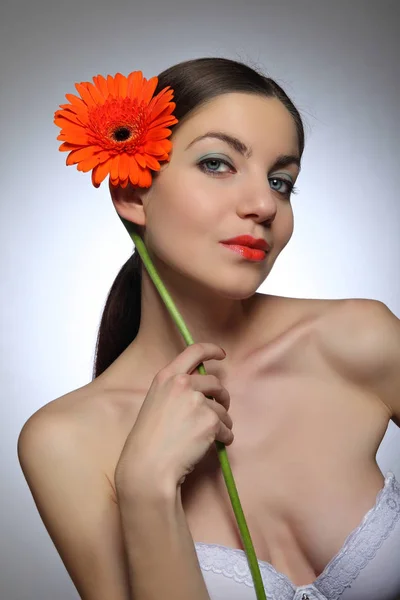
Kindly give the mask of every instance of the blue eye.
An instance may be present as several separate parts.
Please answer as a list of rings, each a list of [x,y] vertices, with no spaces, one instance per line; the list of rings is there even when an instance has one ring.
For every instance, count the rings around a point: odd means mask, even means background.
[[[230,163],[222,159],[216,158],[206,158],[199,162],[198,166],[202,172],[206,173],[212,176],[217,176],[222,175],[228,171],[218,171],[212,167],[211,169],[206,166],[207,163],[211,163],[224,164],[232,169],[234,168]],[[278,182],[282,185],[286,185],[287,189],[283,192],[279,189],[273,189],[278,192],[285,196],[289,196],[298,192],[297,188],[293,185],[291,181],[287,179],[278,177],[271,177],[268,181]]]
[[[213,175],[217,174],[218,176],[222,172],[218,172],[214,169],[210,169],[206,167],[205,168],[206,163],[221,163],[226,165],[232,169],[232,165],[226,161],[222,159],[214,158],[206,158],[199,162],[198,165],[200,169],[201,170],[206,173]]]
[[[284,178],[276,177],[272,177],[268,180],[271,182],[272,181],[281,183],[285,184],[288,188],[289,189],[285,192],[281,192],[281,190],[274,190],[280,193],[282,193],[286,196],[290,196],[292,194],[296,194],[298,191],[296,187],[292,184],[292,182]]]

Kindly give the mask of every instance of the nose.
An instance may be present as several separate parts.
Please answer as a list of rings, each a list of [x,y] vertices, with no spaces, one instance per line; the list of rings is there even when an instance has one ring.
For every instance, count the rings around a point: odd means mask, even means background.
[[[273,222],[276,216],[278,208],[278,200],[271,189],[268,180],[265,184],[265,175],[262,182],[254,181],[252,186],[246,190],[246,195],[239,204],[238,213],[241,218],[247,217],[251,217],[258,222]]]

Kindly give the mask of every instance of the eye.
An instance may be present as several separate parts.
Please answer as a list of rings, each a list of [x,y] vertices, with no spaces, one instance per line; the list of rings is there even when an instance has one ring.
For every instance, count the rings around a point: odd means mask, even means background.
[[[210,157],[200,161],[198,164],[199,169],[203,172],[208,174],[212,176],[218,176],[222,175],[228,171],[218,171],[218,165],[224,164],[231,169],[235,168],[226,160],[214,157]],[[271,182],[278,182],[282,187],[282,185],[287,187],[283,192],[280,187],[280,189],[273,189],[285,197],[289,197],[293,194],[297,194],[297,189],[291,181],[284,178],[276,177],[270,177],[269,180]],[[212,168],[206,167],[207,163],[213,163],[216,168]]]
[[[283,192],[279,189],[275,189],[274,191],[277,191],[283,195],[288,196],[297,193],[297,189],[292,182],[284,178],[276,177],[272,177],[268,179],[271,182],[277,182],[280,184],[284,184],[287,188],[287,190]]]
[[[209,169],[206,165],[208,163],[214,163],[220,164],[224,164],[232,169],[233,169],[232,165],[225,160],[217,158],[214,158],[210,157],[212,158],[207,158],[202,160],[198,163],[198,167],[199,167],[201,171],[209,174],[213,176],[222,174],[228,171],[218,171],[214,168]]]

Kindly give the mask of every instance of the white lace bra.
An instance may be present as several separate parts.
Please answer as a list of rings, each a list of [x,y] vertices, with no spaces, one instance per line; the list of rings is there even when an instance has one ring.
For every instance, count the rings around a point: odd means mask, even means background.
[[[267,600],[339,600],[400,600],[400,485],[392,472],[388,472],[382,489],[378,492],[375,505],[366,513],[358,527],[352,531],[346,539],[341,549],[312,584],[301,586],[295,586],[286,575],[279,572],[270,564],[264,561],[258,560]],[[252,577],[244,550],[231,548],[221,545],[196,542],[195,547],[202,572],[211,600],[257,600]]]

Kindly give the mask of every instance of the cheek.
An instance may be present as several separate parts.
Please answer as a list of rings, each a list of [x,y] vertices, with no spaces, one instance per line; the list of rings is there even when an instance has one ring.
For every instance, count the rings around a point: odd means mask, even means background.
[[[291,209],[290,212],[287,218],[285,225],[284,235],[285,237],[285,245],[288,243],[292,236],[294,229],[294,222],[293,213]]]
[[[289,208],[288,213],[286,216],[286,229],[291,232],[293,232],[294,224],[294,217],[292,208],[290,204],[289,203]]]
[[[275,223],[275,228],[273,228],[273,232],[272,236],[276,244],[281,248],[285,247],[288,242],[293,234],[294,226],[294,219],[292,207],[289,203],[288,206],[278,214]]]
[[[202,191],[185,184],[182,177],[177,180],[164,182],[152,199],[148,214],[149,230],[149,242],[159,246],[159,250],[174,241],[178,247],[185,243],[198,233],[202,235],[210,229],[210,217],[208,213],[210,202]]]
[[[217,192],[215,184],[213,188],[206,186],[204,181],[192,174],[192,176],[181,177],[171,185],[168,195],[169,210],[172,211],[176,223],[176,227],[179,228],[181,234],[188,235],[192,232],[198,231],[202,233],[210,231],[210,227],[218,221],[223,205],[223,199],[220,193]]]

